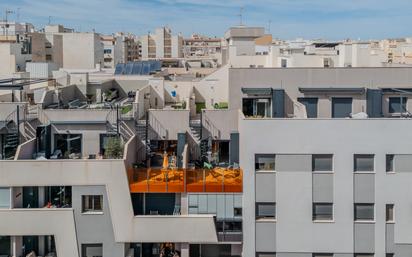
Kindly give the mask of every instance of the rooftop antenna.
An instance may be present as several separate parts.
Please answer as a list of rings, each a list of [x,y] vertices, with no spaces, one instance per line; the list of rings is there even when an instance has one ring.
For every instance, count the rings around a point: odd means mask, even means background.
[[[48,25],[52,24],[51,23],[52,16],[48,16]]]
[[[5,14],[5,31],[6,41],[8,38],[8,29],[9,31],[8,16],[9,14],[13,14],[14,12],[12,10],[6,9]]]
[[[243,26],[243,15],[244,7],[240,7],[239,14],[237,15],[239,18],[239,22],[240,20],[239,26]]]
[[[268,34],[271,34],[271,25],[272,21],[270,19],[268,22]]]

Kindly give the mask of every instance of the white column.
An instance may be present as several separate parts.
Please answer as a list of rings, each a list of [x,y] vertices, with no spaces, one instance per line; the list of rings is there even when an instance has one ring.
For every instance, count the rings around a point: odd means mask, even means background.
[[[46,236],[39,236],[38,239],[38,248],[39,252],[37,254],[40,256],[44,256],[46,255],[46,251],[45,246]]]
[[[12,236],[11,239],[11,252],[12,256],[17,257],[23,256],[22,255],[22,247],[23,243],[22,236]]]
[[[181,243],[181,257],[188,257],[190,256],[189,251],[189,243]]]
[[[45,206],[45,188],[44,186],[40,186],[39,188],[38,186],[38,197],[39,207],[41,208]]]

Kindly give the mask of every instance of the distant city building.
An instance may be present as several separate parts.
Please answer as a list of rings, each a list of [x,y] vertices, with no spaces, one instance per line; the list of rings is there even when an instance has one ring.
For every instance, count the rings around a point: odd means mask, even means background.
[[[183,51],[185,58],[198,57],[216,57],[221,54],[222,46],[222,38],[214,38],[206,37],[199,35],[194,34],[189,38],[184,38]]]
[[[180,35],[172,35],[171,29],[166,27],[161,28],[157,28],[153,34],[149,33],[140,37],[141,49],[141,57],[144,59],[153,59],[176,58],[183,58],[183,37]]]

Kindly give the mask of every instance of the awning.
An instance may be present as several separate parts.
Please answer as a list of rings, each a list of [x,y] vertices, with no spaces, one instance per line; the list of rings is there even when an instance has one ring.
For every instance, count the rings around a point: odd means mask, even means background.
[[[382,92],[385,93],[402,94],[412,94],[412,88],[381,88]]]
[[[366,90],[365,89],[364,87],[327,87],[323,88],[319,87],[299,87],[299,91],[302,93],[317,94],[364,94]]]
[[[271,96],[272,94],[272,88],[244,88],[242,87],[241,89],[243,94],[255,96]]]

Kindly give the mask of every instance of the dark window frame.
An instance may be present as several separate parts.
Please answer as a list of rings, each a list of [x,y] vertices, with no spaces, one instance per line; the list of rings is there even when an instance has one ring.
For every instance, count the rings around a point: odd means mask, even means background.
[[[255,209],[256,220],[263,219],[272,219],[276,220],[277,218],[277,208],[276,203],[264,202],[256,202]],[[274,214],[272,215],[260,215],[259,210],[259,206],[273,206],[274,208]]]
[[[103,195],[82,195],[82,213],[103,213]],[[96,200],[99,199],[100,204],[95,204],[97,203]],[[88,206],[88,208],[86,208],[86,204],[92,206]],[[100,207],[96,207],[96,205],[98,206]]]
[[[375,171],[375,155],[373,154],[354,154],[353,159],[353,170],[354,172],[363,173],[374,173]],[[358,166],[357,160],[358,158],[361,159],[368,159],[368,158],[372,159],[372,168],[370,169],[361,169]]]
[[[325,202],[316,202],[312,204],[312,220],[315,221],[333,221],[334,219],[334,205],[333,203]],[[325,215],[327,214],[315,214],[316,206],[326,206],[331,207],[331,211],[330,217],[326,218],[321,218],[318,216]]]
[[[403,113],[407,112],[407,107],[408,97],[389,97],[388,100],[388,112],[391,114],[396,114]],[[392,106],[394,105],[399,105],[396,107]],[[397,99],[398,101],[398,102],[396,101]],[[396,102],[393,102],[394,101]]]
[[[354,206],[354,220],[360,222],[374,222],[375,220],[375,204],[373,203],[355,203]],[[371,218],[358,218],[357,213],[357,206],[372,206],[373,210],[373,217]]]
[[[312,171],[315,172],[333,172],[334,169],[333,154],[313,154],[312,157]],[[315,167],[315,160],[316,158],[329,159],[329,157],[331,162],[330,165],[330,169],[317,169],[317,167]]]
[[[276,169],[276,155],[274,154],[255,154],[255,171],[259,172],[260,171],[275,171]],[[273,158],[274,160],[273,164],[271,162],[270,165],[271,166],[273,165],[273,169],[263,169],[259,168],[258,162],[257,162],[260,157],[267,158]]]

